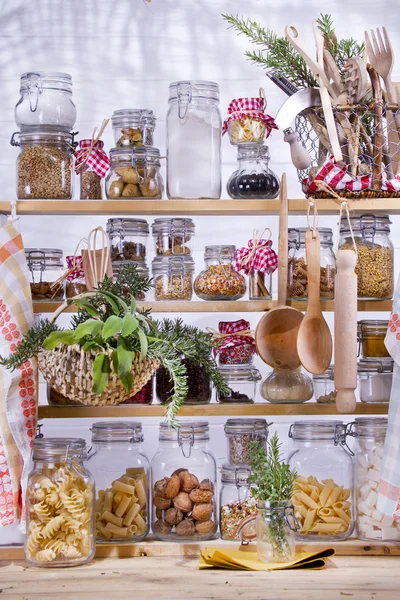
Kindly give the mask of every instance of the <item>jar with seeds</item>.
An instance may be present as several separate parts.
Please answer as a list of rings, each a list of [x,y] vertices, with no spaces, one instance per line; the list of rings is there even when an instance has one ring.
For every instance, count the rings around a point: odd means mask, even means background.
[[[227,438],[228,448],[228,460],[230,464],[250,464],[251,441],[255,441],[262,447],[266,449],[268,434],[268,425],[265,419],[259,418],[252,419],[238,418],[227,419],[224,428],[225,434]]]
[[[48,300],[57,301],[62,301],[64,297],[65,279],[59,280],[64,273],[63,264],[63,252],[61,249],[49,248],[26,248],[25,253],[29,270],[31,274],[31,282],[30,284],[33,301],[44,301]]]
[[[244,278],[236,269],[233,263],[236,249],[235,245],[213,245],[205,247],[205,269],[200,272],[195,281],[194,288],[196,295],[200,298],[206,300],[236,300],[241,298],[246,292],[246,283]]]
[[[152,270],[156,301],[163,300],[191,300],[192,296],[193,282],[193,277],[195,264],[191,256],[169,256],[165,257],[161,256],[156,256],[152,263]]]

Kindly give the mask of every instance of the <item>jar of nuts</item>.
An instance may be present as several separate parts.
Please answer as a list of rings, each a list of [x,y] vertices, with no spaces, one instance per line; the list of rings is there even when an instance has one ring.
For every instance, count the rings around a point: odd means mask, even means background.
[[[191,300],[192,296],[193,281],[193,277],[195,266],[193,259],[189,256],[184,257],[174,256],[170,256],[164,257],[160,256],[153,259],[152,266],[152,270],[155,292],[155,300]]]
[[[160,424],[159,447],[151,463],[152,519],[152,529],[155,536],[160,540],[181,541],[207,540],[213,537],[217,529],[216,461],[209,447],[209,426],[207,422],[196,421],[192,422],[180,422],[177,429],[164,422]]]
[[[195,225],[192,219],[186,218],[157,218],[152,225],[152,230],[155,246],[156,255],[190,255],[192,250],[192,243],[195,232]]]
[[[222,465],[221,472],[220,513],[220,526],[221,538],[227,540],[234,540],[248,542],[256,539],[256,530],[257,500],[251,496],[251,487],[250,478],[252,473],[250,465],[233,465],[226,463]]]
[[[146,258],[147,241],[149,233],[149,225],[145,219],[125,218],[110,218],[107,222],[106,230],[110,241],[111,249],[111,258],[112,262],[123,261],[140,261],[144,262]]]
[[[259,418],[252,419],[240,418],[231,418],[226,421],[224,429],[228,444],[228,460],[230,464],[237,465],[250,464],[250,458],[251,442],[256,441],[262,447],[266,449],[268,434],[268,425],[265,419]]]
[[[156,148],[145,146],[138,147],[120,148],[112,148],[110,151],[110,158],[111,162],[110,169],[105,182],[107,199],[120,199],[150,198],[159,199],[162,197],[163,183],[160,171],[160,151]]]
[[[305,233],[308,228],[288,228],[288,276],[287,295],[289,299],[308,299],[307,266],[305,244]],[[336,263],[335,256],[333,252],[333,231],[329,228],[317,228],[320,235],[320,297],[324,299],[334,299],[334,281],[336,270]]]
[[[61,249],[47,248],[26,248],[25,252],[28,268],[31,274],[31,282],[30,284],[33,301],[42,301],[47,300],[58,301],[62,301],[64,297],[65,280],[61,278],[64,272],[63,265],[63,252]]]
[[[206,268],[197,276],[194,285],[194,289],[197,296],[205,300],[236,300],[242,297],[246,291],[246,284],[245,279],[235,268],[233,264],[236,248],[234,245],[214,245],[210,246],[206,246],[204,255]]]
[[[153,146],[153,136],[155,127],[156,119],[152,110],[142,109],[121,109],[114,111],[111,119],[115,143],[116,147],[139,146]]]

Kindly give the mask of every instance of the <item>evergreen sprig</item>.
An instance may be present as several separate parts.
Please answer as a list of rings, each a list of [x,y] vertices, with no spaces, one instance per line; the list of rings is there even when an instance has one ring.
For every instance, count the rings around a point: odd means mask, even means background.
[[[337,64],[340,72],[349,58],[358,57],[362,57],[365,49],[365,43],[360,44],[353,38],[338,40],[335,31],[333,21],[331,15],[321,13],[319,18],[317,20],[317,24],[325,40],[325,46],[329,51]]]
[[[41,319],[32,326],[24,336],[21,342],[19,343],[15,352],[7,357],[0,357],[0,365],[12,370],[14,370],[27,361],[38,354],[42,349],[44,340],[53,332],[59,330],[58,326],[47,319]]]

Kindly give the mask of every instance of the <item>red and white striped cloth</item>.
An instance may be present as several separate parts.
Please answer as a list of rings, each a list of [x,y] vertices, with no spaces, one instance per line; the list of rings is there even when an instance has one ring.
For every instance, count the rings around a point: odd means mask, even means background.
[[[247,276],[251,270],[258,271],[262,273],[271,272],[275,271],[278,265],[278,257],[276,253],[272,248],[272,240],[261,239],[257,241],[251,239],[248,243],[248,247],[239,249],[235,252],[235,258],[236,268],[238,271],[243,270]],[[256,244],[256,248],[254,251],[254,244]]]
[[[104,141],[98,140],[88,155],[88,152],[92,145],[92,139],[82,139],[79,144],[79,148],[75,153],[75,170],[78,174],[81,167],[85,162],[89,166],[91,170],[101,177],[105,177],[110,165],[110,160],[109,158],[103,149],[104,145]]]
[[[82,256],[66,256],[66,260],[68,269],[73,269],[68,275],[66,280],[71,281],[78,279],[82,279],[85,277],[83,267],[83,263]]]
[[[255,98],[240,98],[232,100],[228,108],[228,113],[230,116],[223,122],[222,135],[224,135],[227,131],[229,122],[233,120],[241,120],[249,117],[261,120],[266,124],[266,137],[268,137],[273,129],[278,129],[277,125],[272,117],[264,112],[265,108],[265,99],[261,97],[257,97]]]
[[[216,349],[218,353],[224,348],[232,347],[244,344],[248,344],[254,347],[255,351],[255,340],[253,335],[250,331],[250,323],[243,319],[235,321],[223,322],[219,322],[218,328],[220,333],[227,336],[227,337],[222,338],[222,344]],[[248,331],[248,335],[234,335],[244,331]]]

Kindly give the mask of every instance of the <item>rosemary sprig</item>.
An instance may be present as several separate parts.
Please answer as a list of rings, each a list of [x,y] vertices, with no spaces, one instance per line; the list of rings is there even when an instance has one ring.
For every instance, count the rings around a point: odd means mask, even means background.
[[[59,330],[58,326],[47,319],[41,319],[32,326],[24,336],[17,348],[15,352],[7,357],[0,357],[0,365],[12,370],[14,370],[27,361],[38,354],[42,349],[43,343],[50,333]]]
[[[329,51],[337,64],[340,72],[349,58],[358,57],[362,57],[365,49],[365,44],[363,43],[359,44],[355,39],[351,38],[338,40],[335,31],[331,15],[321,13],[317,21],[318,26],[325,40],[325,46]]]

